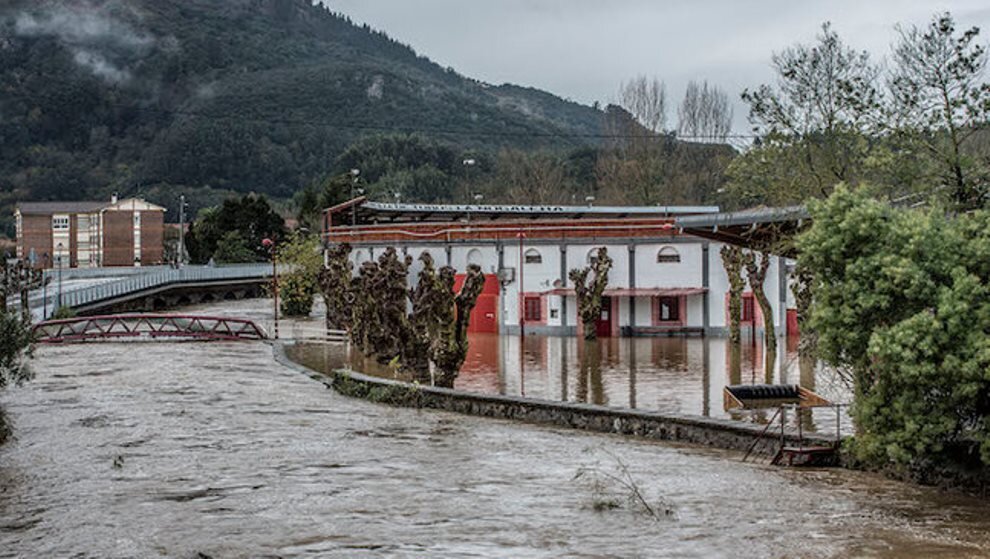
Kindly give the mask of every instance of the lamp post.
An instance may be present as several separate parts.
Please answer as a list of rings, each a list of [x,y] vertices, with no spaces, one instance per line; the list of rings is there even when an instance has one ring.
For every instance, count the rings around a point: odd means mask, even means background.
[[[55,249],[57,249],[56,258],[58,272],[57,285],[57,303],[55,306],[55,312],[62,307],[62,279],[63,257],[64,244],[60,242]]]
[[[524,248],[524,243],[525,233],[521,231],[518,233],[519,247],[519,297],[520,301],[519,312],[519,321],[521,342],[525,335],[525,301],[524,278],[525,257],[523,252]]]
[[[350,196],[352,203],[352,227],[356,225],[356,205],[353,204],[353,200],[355,199],[355,195],[357,190],[357,186],[360,174],[360,169],[352,169],[349,174],[350,174],[352,178],[351,185],[351,196]]]
[[[266,238],[262,240],[262,245],[270,250],[272,257],[273,290],[274,304],[274,338],[279,340],[279,290],[277,268],[277,245],[275,241],[270,238]]]
[[[473,178],[472,174],[472,170],[477,164],[477,160],[473,158],[468,158],[461,161],[465,172],[465,182],[463,194],[467,198],[473,185],[471,179]]]
[[[184,195],[180,195],[179,218],[179,240],[178,245],[177,266],[181,268],[184,263],[184,256],[185,250],[184,241],[185,219],[185,209],[187,205]]]
[[[47,310],[48,306],[47,293],[47,286],[50,280],[50,276],[46,273],[49,266],[50,256],[46,251],[43,255],[44,263],[42,275],[43,293],[43,313],[42,320],[47,320],[48,316]]]

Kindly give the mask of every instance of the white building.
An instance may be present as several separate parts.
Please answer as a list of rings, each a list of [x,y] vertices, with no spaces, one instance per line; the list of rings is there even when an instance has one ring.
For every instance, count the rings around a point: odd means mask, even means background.
[[[469,264],[479,264],[487,277],[486,288],[472,316],[472,331],[517,334],[523,328],[527,334],[575,335],[578,330],[577,306],[568,271],[587,266],[599,247],[606,247],[614,262],[597,326],[600,336],[719,335],[728,331],[728,280],[720,253],[723,243],[697,235],[709,230],[714,238],[732,233],[731,228],[745,226],[754,230],[752,214],[721,214],[713,207],[459,206],[373,203],[360,198],[325,211],[324,236],[327,243],[350,243],[354,265],[380,256],[389,246],[414,257],[428,251],[438,265],[450,265],[462,274]],[[788,264],[785,258],[774,255],[764,287],[773,308],[772,321],[781,336],[795,326],[793,301],[788,284]],[[744,294],[743,327],[761,330],[764,318],[748,287]],[[416,261],[410,274],[411,282],[420,268]],[[681,222],[694,224],[689,230]]]

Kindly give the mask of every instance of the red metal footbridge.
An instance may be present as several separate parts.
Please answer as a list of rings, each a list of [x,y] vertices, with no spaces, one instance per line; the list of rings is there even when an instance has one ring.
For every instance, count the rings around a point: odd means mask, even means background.
[[[182,315],[144,314],[122,314],[118,315],[97,316],[48,321],[37,324],[32,329],[37,343],[50,344],[96,341],[151,340],[249,341],[263,340],[268,338],[264,330],[250,320],[237,318]]]

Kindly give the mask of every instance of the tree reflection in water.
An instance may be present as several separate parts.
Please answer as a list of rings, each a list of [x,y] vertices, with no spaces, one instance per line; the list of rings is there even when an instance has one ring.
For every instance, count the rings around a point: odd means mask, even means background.
[[[726,338],[607,338],[586,342],[573,337],[554,337],[527,335],[523,341],[518,336],[472,335],[469,354],[455,385],[458,389],[483,393],[494,393],[548,400],[578,402],[765,423],[773,413],[759,410],[727,411],[723,409],[723,390],[726,385],[768,382],[800,384],[835,402],[847,403],[852,398],[844,384],[828,377],[836,373],[816,369],[815,361],[799,360],[795,344],[779,344],[771,376],[765,376],[764,364],[769,361],[760,342],[745,336],[742,345],[734,347]],[[348,359],[345,350],[338,350],[339,359],[327,358],[322,348],[308,360],[319,369],[350,365],[354,369],[388,378],[395,378],[395,372],[353,353]],[[788,419],[795,428],[800,420],[802,428],[810,432],[835,433],[835,414],[831,408],[789,414]],[[843,427],[847,433],[852,429],[844,416]]]

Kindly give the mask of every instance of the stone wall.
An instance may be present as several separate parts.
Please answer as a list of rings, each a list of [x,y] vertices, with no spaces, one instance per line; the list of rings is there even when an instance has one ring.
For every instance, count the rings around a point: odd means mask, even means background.
[[[484,417],[522,421],[597,432],[638,436],[659,440],[683,442],[746,452],[762,433],[765,426],[720,419],[637,410],[621,409],[585,404],[549,401],[518,397],[481,394],[417,385],[369,376],[350,371],[336,371],[329,375],[318,373],[292,361],[287,357],[281,344],[275,344],[276,359],[282,364],[305,373],[344,395],[395,406],[433,409]],[[757,444],[755,453],[763,455],[775,453],[780,445],[779,423],[768,431],[763,440]],[[835,439],[815,435],[805,435],[804,445],[830,445]],[[790,445],[798,443],[797,432],[785,431],[785,438]]]

